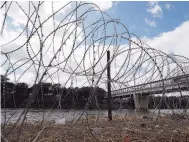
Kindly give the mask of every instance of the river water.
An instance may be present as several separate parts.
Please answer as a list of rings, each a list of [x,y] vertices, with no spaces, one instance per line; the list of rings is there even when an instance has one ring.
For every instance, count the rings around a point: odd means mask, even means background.
[[[64,124],[68,121],[77,120],[80,118],[86,118],[86,116],[98,116],[102,117],[107,118],[108,114],[107,110],[89,110],[85,111],[81,110],[69,110],[47,109],[42,110],[38,109],[31,109],[27,112],[26,119],[28,121],[39,121],[43,119],[43,118],[46,120],[52,120],[59,124]],[[1,109],[1,123],[7,122],[16,122],[20,116],[24,109]],[[112,112],[113,118],[117,117],[118,116],[123,116],[130,115],[134,113],[134,110],[132,109],[121,109],[119,110],[113,110]],[[163,109],[165,110],[160,110],[160,115],[175,113],[181,113],[184,111],[182,110],[173,110]],[[149,113],[149,115],[155,116],[158,114],[158,110],[150,110]],[[187,114],[189,114],[189,110],[187,110]]]

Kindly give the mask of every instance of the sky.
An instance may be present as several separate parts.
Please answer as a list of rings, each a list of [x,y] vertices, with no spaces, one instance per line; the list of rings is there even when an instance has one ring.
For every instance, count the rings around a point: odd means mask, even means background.
[[[120,1],[122,2],[118,2],[106,12],[111,13],[111,16],[114,17],[120,18],[120,19],[129,29],[130,30],[140,37],[141,37],[145,36],[150,38],[155,37],[161,34],[162,33],[172,31],[183,23],[189,20],[189,2],[170,2],[172,1],[164,2],[142,2],[144,1],[138,2],[128,2]]]
[[[38,81],[46,69],[49,74],[42,80],[54,83],[60,83],[66,86],[74,84],[74,86],[91,84],[93,70],[90,68],[99,60],[98,64],[95,66],[96,82],[100,81],[99,85],[105,86],[106,82],[106,75],[104,70],[106,65],[106,50],[108,49],[112,52],[111,57],[116,54],[116,58],[112,63],[112,78],[123,82],[127,85],[127,79],[133,83],[132,67],[134,63],[140,64],[137,60],[142,54],[145,60],[150,58],[140,50],[132,51],[132,58],[130,61],[126,58],[130,53],[126,52],[129,47],[128,38],[138,42],[135,36],[129,37],[129,35],[124,33],[126,31],[133,33],[152,48],[164,52],[169,55],[176,54],[189,58],[189,2],[140,2],[118,1],[114,2],[110,1],[93,1],[94,4],[86,4],[78,8],[77,14],[69,15],[76,6],[75,2],[69,3],[65,1],[60,2],[44,2],[39,10],[39,15],[32,13],[39,4],[38,2],[31,3],[27,2],[13,2],[10,6],[10,1],[5,5],[10,8],[7,14],[6,21],[3,26],[3,22],[6,10],[4,6],[0,11],[0,27],[4,27],[0,37],[0,45],[2,53],[9,53],[10,62],[3,64],[7,58],[1,53],[1,74],[5,74],[8,69],[8,77],[14,82],[26,82],[31,85],[34,83],[37,73],[37,68],[40,62],[40,54],[37,54],[42,46],[43,63],[47,67],[53,58],[51,65],[55,65],[55,68],[40,67]],[[151,63],[146,62],[141,66],[141,70],[136,73],[140,77],[142,73],[147,72],[155,65]],[[115,35],[115,30],[121,35],[125,36],[127,40],[120,39],[115,42],[115,37],[108,37],[106,40],[100,39],[106,35]],[[112,18],[115,21],[108,23],[105,31],[103,26],[102,15],[106,22]],[[83,15],[78,24],[74,20],[90,8],[93,10]],[[153,71],[137,82],[141,82],[148,80],[154,71]],[[48,19],[49,15],[61,8],[55,15]],[[161,75],[157,73],[150,79],[152,80]],[[52,32],[59,24],[63,27],[58,28],[56,32]],[[164,62],[160,59],[156,60],[159,65]],[[27,35],[34,33],[28,41]],[[44,21],[44,24],[34,32],[35,28],[40,26]],[[75,24],[79,25],[75,33]],[[101,11],[94,11],[100,7]],[[27,15],[32,16],[29,21]],[[131,44],[133,49],[137,45]],[[119,24],[115,24],[116,19]],[[93,23],[99,20],[101,20],[97,23]],[[85,34],[89,34],[88,38]],[[167,70],[164,74],[168,74]],[[4,4],[1,1],[0,5]],[[159,53],[152,53],[154,55]],[[75,42],[72,41],[76,38]],[[83,30],[85,26],[86,30]],[[57,51],[57,55],[54,56]],[[74,72],[74,75],[70,74]]]

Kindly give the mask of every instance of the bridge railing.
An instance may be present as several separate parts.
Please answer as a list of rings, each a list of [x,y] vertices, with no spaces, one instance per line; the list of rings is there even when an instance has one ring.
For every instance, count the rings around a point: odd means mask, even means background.
[[[135,86],[131,86],[126,88],[115,90],[112,91],[112,96],[114,96],[118,94],[127,93],[137,91],[148,89],[156,88],[158,87],[162,87],[162,89],[165,85],[165,87],[169,85],[169,86],[173,85],[172,86],[178,85],[183,83],[187,83],[186,81],[188,80],[184,79],[183,81],[183,78],[189,77],[189,74],[185,75],[179,76],[176,77],[173,77],[166,79],[156,81],[152,82],[144,83],[145,84],[140,84]],[[164,82],[164,86],[163,84]]]

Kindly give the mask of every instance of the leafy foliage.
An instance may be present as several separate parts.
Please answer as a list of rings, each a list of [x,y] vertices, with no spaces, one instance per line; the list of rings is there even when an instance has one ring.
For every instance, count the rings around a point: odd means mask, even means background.
[[[1,107],[4,108],[20,108],[25,107],[26,102],[27,102],[29,97],[31,94],[32,90],[36,85],[40,85],[40,88],[34,100],[30,107],[35,108],[56,108],[60,107],[66,109],[82,109],[86,107],[86,106],[91,109],[103,108],[107,108],[107,102],[105,98],[106,91],[103,89],[99,87],[94,88],[92,87],[85,86],[80,88],[76,87],[75,88],[69,87],[70,88],[63,87],[59,84],[54,84],[43,82],[40,84],[36,84],[29,88],[27,84],[23,82],[24,83],[18,83],[16,84],[9,82],[9,79],[1,75]],[[186,96],[171,96],[167,97],[157,96],[151,96],[150,99],[149,104],[149,108],[152,109],[158,108],[165,109],[182,109],[186,107],[187,105],[188,97]],[[118,108],[120,107],[128,109],[133,109],[135,108],[134,104],[134,100],[133,97],[129,97],[126,102],[121,103],[117,102],[118,105],[113,105],[117,103],[116,102],[112,102],[112,107],[114,108]]]

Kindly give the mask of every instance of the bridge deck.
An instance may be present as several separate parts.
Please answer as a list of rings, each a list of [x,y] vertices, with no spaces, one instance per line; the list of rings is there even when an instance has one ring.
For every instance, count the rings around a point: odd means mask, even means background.
[[[117,97],[124,97],[129,96],[133,94],[158,94],[168,92],[188,91],[189,91],[189,84],[188,80],[189,74],[185,75],[183,75],[160,80],[151,82],[138,85],[125,88],[122,89],[114,90],[110,93],[112,93],[112,98]],[[107,95],[104,97],[107,98]]]

